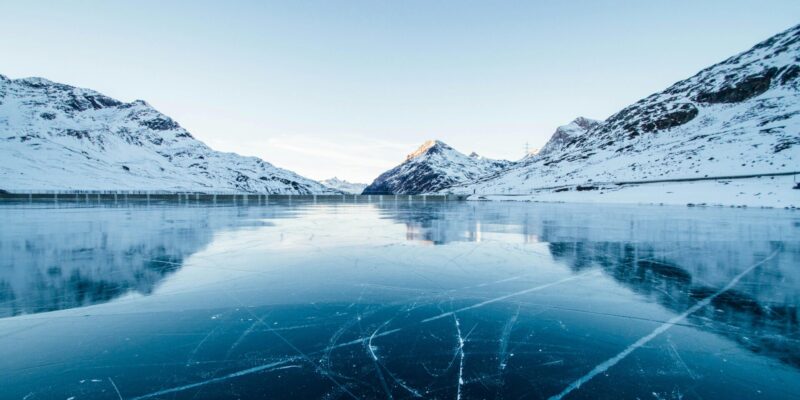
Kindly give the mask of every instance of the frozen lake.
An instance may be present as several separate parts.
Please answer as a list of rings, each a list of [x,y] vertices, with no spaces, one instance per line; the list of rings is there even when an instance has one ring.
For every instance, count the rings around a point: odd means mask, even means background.
[[[57,206],[50,204],[0,204],[0,399],[216,399],[277,398],[310,399],[363,398],[516,399],[520,398],[619,399],[741,398],[764,399],[800,398],[800,212],[786,210],[470,202],[388,202],[365,204],[294,202],[255,206]]]

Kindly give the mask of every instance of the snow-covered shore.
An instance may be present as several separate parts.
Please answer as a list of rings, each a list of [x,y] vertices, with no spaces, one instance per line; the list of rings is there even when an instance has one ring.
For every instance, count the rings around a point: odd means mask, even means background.
[[[796,185],[794,176],[775,176],[758,178],[709,180],[688,182],[671,182],[624,185],[601,185],[592,190],[560,190],[546,189],[523,195],[511,194],[471,195],[468,200],[523,201],[594,203],[693,205],[792,208],[800,208],[800,190],[792,189]]]

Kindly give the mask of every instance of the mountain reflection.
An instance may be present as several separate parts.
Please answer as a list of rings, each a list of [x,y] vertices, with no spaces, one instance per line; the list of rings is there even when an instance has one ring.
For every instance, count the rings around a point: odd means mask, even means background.
[[[0,232],[0,318],[18,315],[52,311],[103,303],[129,293],[150,294],[166,277],[182,268],[186,258],[204,248],[212,240],[214,231],[237,224],[254,224],[253,220],[245,217],[252,215],[278,217],[274,209],[163,207],[112,207],[82,208],[3,208],[4,227]]]
[[[416,213],[383,210],[407,226],[407,239],[439,244],[457,241],[480,241],[497,234],[505,234],[503,241],[514,235],[518,243],[546,242],[553,258],[577,272],[591,268],[598,268],[628,289],[678,314],[721,289],[738,274],[777,251],[777,255],[744,277],[735,287],[714,299],[711,307],[705,307],[690,317],[689,322],[693,325],[725,337],[752,351],[800,368],[800,323],[797,318],[800,299],[800,249],[798,219],[774,218],[773,210],[751,210],[744,215],[741,210],[717,209],[695,210],[671,207],[664,208],[665,218],[653,218],[653,207],[603,207],[601,212],[595,212],[592,207],[570,205],[544,204],[533,207],[515,204],[487,206],[479,212],[459,212],[460,216],[469,215],[466,219],[448,219],[448,213],[455,208],[476,206],[469,204],[459,204],[440,208],[431,207]]]

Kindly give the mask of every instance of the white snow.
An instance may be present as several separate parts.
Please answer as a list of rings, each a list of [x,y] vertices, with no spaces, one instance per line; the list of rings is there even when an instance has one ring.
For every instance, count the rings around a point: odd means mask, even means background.
[[[517,195],[471,195],[470,200],[529,201],[557,202],[650,204],[728,206],[800,208],[800,190],[792,189],[795,184],[793,176],[760,177],[759,178],[659,183],[620,186],[612,185],[600,185],[600,189],[589,191],[578,191],[574,189],[562,192],[556,192],[552,190],[542,190],[533,194]]]

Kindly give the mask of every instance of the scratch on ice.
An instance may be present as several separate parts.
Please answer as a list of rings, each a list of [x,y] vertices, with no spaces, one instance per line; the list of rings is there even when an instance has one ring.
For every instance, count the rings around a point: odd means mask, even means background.
[[[541,290],[560,284],[581,278],[588,275],[598,274],[598,272],[593,270],[580,274],[574,275],[552,282],[509,294],[494,298],[468,306],[452,311],[447,312],[422,320],[423,324],[424,323],[436,320],[465,311],[482,307],[486,305],[502,301],[514,297]]]
[[[464,363],[465,354],[464,356],[464,345],[465,341],[461,333],[460,327],[460,323],[457,316],[453,314],[457,334],[458,342],[458,347],[457,349],[460,356],[459,369],[458,379],[457,394],[457,400],[461,400],[462,390],[462,386],[464,383],[463,375]]]
[[[550,400],[559,400],[588,382],[596,376],[607,371],[632,353],[632,352],[646,344],[659,335],[697,311],[707,306],[716,298],[733,287],[745,276],[755,269],[773,258],[778,254],[780,249],[777,249],[761,261],[749,267],[735,277],[725,286],[713,294],[700,301],[682,313],[672,318],[655,329],[649,334],[641,338],[613,357],[612,357],[595,367],[585,375],[579,378],[566,387],[563,391],[551,397]]]
[[[293,357],[287,359],[246,369],[222,376],[194,383],[176,387],[161,390],[147,394],[132,398],[131,400],[139,400],[162,396],[168,394],[179,392],[190,389],[214,383],[263,371],[269,370],[284,369],[288,363],[299,360],[299,357]]]

